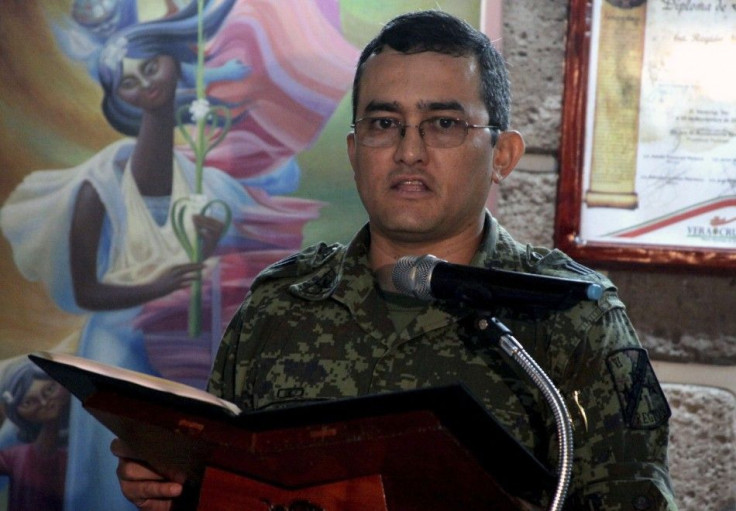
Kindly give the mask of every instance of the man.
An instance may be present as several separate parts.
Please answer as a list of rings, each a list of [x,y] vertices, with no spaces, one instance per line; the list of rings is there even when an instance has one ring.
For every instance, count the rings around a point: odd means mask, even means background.
[[[451,263],[583,279],[600,285],[606,290],[598,301],[584,301],[561,311],[491,304],[492,313],[506,323],[557,385],[568,404],[575,429],[573,476],[566,505],[571,509],[675,509],[666,464],[669,408],[614,288],[607,279],[558,252],[516,243],[484,208],[491,185],[510,174],[525,148],[520,134],[509,130],[509,87],[504,63],[487,38],[461,21],[437,11],[406,14],[389,23],[361,54],[353,89],[354,131],[347,136],[347,147],[358,190],[370,222],[347,246],[318,244],[262,272],[226,332],[212,372],[210,391],[249,409],[264,409],[313,401],[462,382],[523,445],[554,469],[557,457],[553,420],[539,392],[513,369],[497,348],[484,346],[468,324],[475,314],[461,305],[439,301],[425,303],[394,293],[379,277],[402,256],[432,254]],[[121,458],[119,473],[124,494],[143,509],[169,509],[169,498],[178,495],[182,487],[160,477],[134,461],[128,448],[117,441],[112,448]],[[549,495],[534,504],[547,506]]]

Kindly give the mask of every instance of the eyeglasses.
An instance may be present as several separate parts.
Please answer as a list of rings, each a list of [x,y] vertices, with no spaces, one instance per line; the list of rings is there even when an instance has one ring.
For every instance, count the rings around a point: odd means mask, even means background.
[[[448,148],[460,146],[465,140],[469,129],[484,129],[499,130],[498,126],[470,124],[464,120],[444,117],[436,117],[425,119],[417,125],[408,125],[394,118],[386,117],[364,117],[357,120],[350,126],[354,130],[358,141],[362,146],[377,148],[393,147],[405,136],[407,128],[414,127],[418,128],[420,135],[427,146],[439,148]],[[495,144],[495,132],[491,143]]]

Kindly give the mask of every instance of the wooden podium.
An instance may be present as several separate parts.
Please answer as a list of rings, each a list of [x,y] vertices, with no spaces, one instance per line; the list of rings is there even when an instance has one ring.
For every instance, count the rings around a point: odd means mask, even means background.
[[[185,499],[177,509],[216,511],[344,511],[519,510],[522,506],[520,499],[536,501],[542,492],[552,493],[556,478],[498,424],[462,385],[426,389],[312,403],[268,411],[247,412],[236,415],[219,406],[159,390],[31,354],[32,360],[82,401],[84,408],[161,472],[184,471],[199,490],[199,498]]]

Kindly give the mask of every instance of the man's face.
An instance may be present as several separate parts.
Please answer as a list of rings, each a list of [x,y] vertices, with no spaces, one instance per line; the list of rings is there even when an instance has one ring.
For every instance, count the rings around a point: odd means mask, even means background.
[[[443,148],[426,146],[417,128],[408,127],[404,137],[391,147],[378,148],[361,145],[354,134],[348,135],[348,152],[359,194],[368,213],[372,233],[394,242],[423,243],[444,240],[470,232],[478,233],[483,221],[483,211],[492,181],[492,132],[488,129],[470,129],[463,143],[457,147]],[[356,113],[357,119],[367,116],[395,119],[405,124],[416,125],[425,119],[443,117],[466,120],[469,124],[487,125],[489,116],[480,94],[479,70],[474,58],[450,56],[433,52],[425,52],[406,55],[387,48],[381,53],[372,57],[366,62],[359,88],[359,100]]]

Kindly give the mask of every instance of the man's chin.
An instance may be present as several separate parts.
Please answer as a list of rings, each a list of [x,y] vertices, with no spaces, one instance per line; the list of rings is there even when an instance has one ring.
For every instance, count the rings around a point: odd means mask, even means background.
[[[398,225],[384,231],[390,239],[397,242],[410,243],[426,242],[433,239],[433,230],[423,225],[411,224],[413,225]]]

